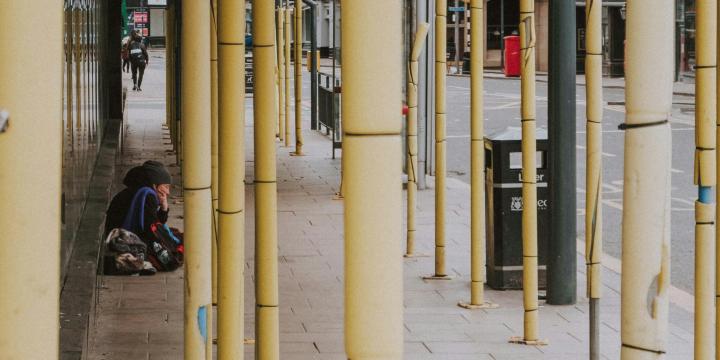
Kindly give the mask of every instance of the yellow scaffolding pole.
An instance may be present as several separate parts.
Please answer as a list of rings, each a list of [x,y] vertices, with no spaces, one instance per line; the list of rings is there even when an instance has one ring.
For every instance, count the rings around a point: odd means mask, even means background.
[[[586,85],[586,142],[587,146],[586,157],[586,206],[585,221],[587,293],[590,302],[589,327],[590,336],[589,346],[590,360],[598,360],[600,356],[599,340],[600,332],[600,301],[602,285],[601,273],[602,241],[602,195],[601,191],[602,177],[602,129],[603,107],[602,80],[602,3],[598,1],[592,1],[586,4],[586,52],[585,63]]]
[[[669,115],[672,111],[673,76],[674,72],[674,43],[668,40],[674,37],[674,19],[675,0],[642,0],[627,2],[626,122],[624,162],[625,166],[623,200],[621,306],[621,360],[665,359],[669,311],[670,263],[670,241],[671,137]],[[707,221],[713,221],[714,217],[708,216]]]
[[[182,72],[181,97],[182,101],[183,169],[185,232],[185,252],[184,340],[184,356],[186,360],[211,359],[212,355],[212,260],[212,227],[213,229],[211,187],[212,183],[211,166],[211,98],[210,49],[210,3],[201,1],[189,1],[183,3],[181,36],[182,40],[181,60]]]
[[[297,0],[294,3],[294,17],[295,21],[294,25],[294,57],[295,65],[294,69],[295,81],[295,129],[296,149],[291,155],[300,156],[304,155],[302,149],[303,144],[302,123],[302,54],[303,32],[303,25],[302,2],[303,1]]]
[[[218,340],[217,351],[219,360],[242,360],[244,356],[244,312],[245,218],[245,59],[245,0],[218,0],[218,86],[219,113],[218,122],[219,168],[218,249]]]
[[[0,130],[0,199],[0,228],[4,234],[0,238],[0,281],[1,287],[0,303],[0,359],[58,359],[59,338],[60,256],[61,226],[60,221],[62,144],[63,44],[63,3],[52,0],[6,1],[0,14],[0,23],[4,24],[0,37],[6,51],[12,46],[13,56],[4,56],[0,61],[0,108],[6,110],[10,116],[7,131]],[[35,46],[16,46],[18,39],[31,36]],[[42,56],[38,56],[38,48],[43,50]],[[28,259],[33,259],[32,265],[28,264]]]
[[[284,147],[290,147],[290,105],[291,101],[290,92],[291,79],[290,74],[291,50],[291,17],[292,11],[289,7],[284,10],[284,57],[285,61],[284,66],[285,81],[284,114]]]
[[[343,4],[344,14],[351,14],[342,20],[344,100],[341,105],[344,122],[345,192],[345,348],[348,358],[353,360],[398,359],[403,358],[403,263],[400,257],[402,229],[401,154],[401,117],[399,113],[402,96],[401,0],[345,0]]]
[[[696,100],[695,125],[696,131],[695,172],[694,183],[699,186],[699,197],[696,203],[695,226],[695,294],[694,351],[695,359],[714,359],[716,353],[715,346],[716,292],[715,276],[716,272],[716,244],[714,220],[717,203],[712,205],[711,191],[716,184],[716,138],[715,123],[716,119],[717,43],[717,0],[698,0],[696,4],[697,15],[696,22]]]
[[[436,161],[435,174],[435,269],[434,275],[423,277],[427,280],[448,280],[452,278],[446,274],[445,253],[445,241],[446,179],[446,96],[447,59],[447,0],[436,0],[435,33],[435,154]]]
[[[405,257],[410,257],[414,256],[414,244],[416,228],[415,219],[417,184],[417,155],[418,151],[417,138],[417,122],[419,63],[419,58],[426,39],[429,27],[429,23],[420,23],[416,31],[415,38],[410,58],[408,72],[407,95],[407,104],[408,108],[407,121],[407,172],[408,176],[407,187],[407,226],[406,249]]]
[[[524,315],[524,334],[522,338],[512,338],[510,341],[529,345],[543,345],[548,343],[544,340],[539,339],[538,330],[538,258],[537,235],[537,197],[536,174],[536,128],[535,87],[535,46],[536,42],[534,10],[534,0],[520,0],[520,19],[521,67],[521,92],[522,158],[522,197],[523,201],[522,222],[523,256],[523,293]]]
[[[274,6],[271,1],[261,0],[253,0],[253,7],[253,48],[255,84],[254,108],[255,178],[255,234],[256,315],[257,359],[270,360],[279,359],[279,309],[278,276],[277,201],[275,134],[275,125],[277,118],[275,103],[274,58],[275,54],[274,23]]]
[[[279,6],[276,10],[276,28],[276,48],[278,63],[277,67],[278,73],[278,108],[279,112],[278,121],[278,137],[281,142],[284,142],[285,136],[285,120],[286,116],[285,111],[285,90],[286,92],[285,85],[286,81],[285,62],[284,38],[285,34],[285,9]]]
[[[471,31],[471,157],[471,297],[470,302],[460,302],[458,306],[469,309],[496,308],[497,304],[485,301],[484,294],[485,270],[485,174],[484,124],[483,79],[484,64],[483,60],[484,52],[484,6],[485,0],[472,0],[470,4],[470,15],[473,20]]]
[[[218,258],[217,249],[218,245],[217,234],[218,184],[218,66],[217,62],[218,58],[217,29],[217,0],[212,0],[211,5],[210,46],[211,102],[211,147],[212,183],[211,187],[212,201],[212,284],[212,294],[213,304],[217,304],[217,262]]]

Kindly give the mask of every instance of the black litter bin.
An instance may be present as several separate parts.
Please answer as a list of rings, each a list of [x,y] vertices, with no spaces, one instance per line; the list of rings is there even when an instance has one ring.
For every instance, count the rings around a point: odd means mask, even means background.
[[[521,289],[523,264],[522,249],[522,213],[523,205],[521,176],[522,178],[521,127],[512,127],[485,138],[486,186],[486,210],[487,282],[491,288],[501,290]],[[549,204],[547,155],[548,145],[546,129],[537,129],[537,172],[539,283],[540,289],[546,286],[546,253],[549,231]]]

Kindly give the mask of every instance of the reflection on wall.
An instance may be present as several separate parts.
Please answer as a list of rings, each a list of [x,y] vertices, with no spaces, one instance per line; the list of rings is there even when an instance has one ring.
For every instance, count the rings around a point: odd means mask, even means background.
[[[104,125],[101,101],[102,90],[100,86],[100,49],[98,40],[102,38],[101,17],[103,4],[102,0],[65,0],[65,37],[64,100],[63,185],[62,258],[63,270],[69,256],[86,201],[87,192],[102,136]]]

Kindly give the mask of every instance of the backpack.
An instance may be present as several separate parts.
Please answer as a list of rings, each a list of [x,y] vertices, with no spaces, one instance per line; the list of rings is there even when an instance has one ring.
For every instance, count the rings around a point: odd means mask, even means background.
[[[128,46],[130,59],[133,63],[137,65],[145,62],[145,57],[143,53],[141,41],[132,40]]]

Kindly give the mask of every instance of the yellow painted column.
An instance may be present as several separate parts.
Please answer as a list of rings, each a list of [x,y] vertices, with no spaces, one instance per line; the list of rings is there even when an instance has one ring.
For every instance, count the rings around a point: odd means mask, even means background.
[[[181,99],[183,146],[183,170],[185,233],[185,279],[184,317],[185,321],[184,334],[184,356],[186,360],[212,359],[212,242],[213,214],[211,192],[212,179],[211,158],[211,79],[210,62],[210,2],[190,1],[183,3],[181,35],[182,39],[181,62],[182,70]]]
[[[636,0],[627,3],[626,121],[625,128],[624,180],[622,234],[621,325],[621,360],[663,359],[667,350],[667,331],[669,324],[670,242],[671,136],[669,116],[672,111],[673,77],[674,73],[674,43],[668,40],[674,37],[674,21],[675,0]],[[714,217],[710,216],[706,220],[713,221]]]
[[[589,326],[589,342],[590,360],[600,360],[600,298],[602,294],[602,223],[602,194],[601,190],[602,178],[602,128],[603,108],[602,79],[603,54],[602,47],[602,3],[598,1],[593,1],[586,4],[586,47],[585,66],[586,88],[586,184],[585,234],[586,248],[585,253],[587,281],[587,294],[590,303]]]
[[[343,155],[346,159],[344,178],[345,270],[345,348],[348,359],[359,360],[395,360],[403,358],[403,289],[402,238],[401,127],[402,83],[401,0],[347,0],[343,2],[343,14],[351,14],[342,20],[343,68],[343,90],[342,115],[344,122]]]
[[[436,165],[435,170],[435,271],[433,275],[425,277],[425,279],[440,279],[447,280],[451,279],[447,274],[445,260],[445,242],[446,178],[446,90],[447,66],[446,62],[447,50],[447,0],[436,0],[435,33],[435,150]]]
[[[717,203],[712,205],[712,189],[716,184],[716,121],[717,43],[717,1],[709,0],[696,1],[696,110],[695,114],[696,142],[696,167],[694,183],[699,186],[699,198],[696,203],[695,226],[695,290],[694,353],[695,359],[715,359],[716,347],[714,342],[716,326],[716,286],[715,281],[716,269],[716,242],[714,221]]]
[[[417,157],[418,152],[417,137],[417,124],[418,90],[419,68],[419,58],[426,39],[429,27],[429,23],[420,23],[416,31],[414,43],[410,57],[408,72],[407,95],[407,104],[408,108],[407,121],[407,172],[408,176],[407,187],[407,226],[406,249],[405,257],[410,257],[414,256],[414,246],[416,227],[415,219],[417,184],[417,168],[418,164]]]
[[[538,258],[537,235],[537,198],[536,175],[536,133],[535,82],[535,47],[536,41],[534,11],[534,0],[520,0],[520,21],[521,65],[521,115],[522,137],[522,197],[523,201],[522,222],[523,257],[523,293],[524,315],[524,334],[522,338],[514,338],[510,341],[531,345],[540,345],[546,342],[539,339],[538,322]]]
[[[276,58],[278,59],[277,64],[278,78],[278,108],[279,112],[278,121],[278,136],[280,141],[284,143],[285,135],[285,106],[285,85],[286,81],[284,45],[285,17],[285,9],[279,6],[276,10],[276,51],[277,53]]]
[[[253,35],[254,45],[253,50],[255,83],[254,112],[255,176],[255,265],[256,287],[256,359],[271,360],[279,359],[279,305],[278,280],[277,201],[275,132],[277,116],[275,104],[274,58],[275,54],[274,39],[274,2],[263,0],[253,0]]]
[[[294,26],[294,57],[295,65],[294,69],[295,81],[295,130],[296,148],[292,155],[300,156],[304,155],[302,149],[303,144],[302,125],[302,54],[303,32],[303,24],[302,1],[297,0],[294,4],[294,17],[295,21]]]
[[[212,184],[211,188],[212,198],[212,220],[213,224],[212,231],[212,290],[213,304],[217,304],[217,262],[218,258],[217,249],[218,245],[217,234],[218,184],[218,66],[217,62],[218,58],[217,29],[217,0],[212,0],[211,5],[210,48],[211,94],[211,134]]]
[[[494,308],[498,305],[484,300],[485,269],[485,166],[483,89],[484,55],[484,4],[486,0],[473,0],[470,4],[470,15],[472,20],[471,35],[471,135],[471,284],[470,302],[459,302],[459,306],[470,309]]]
[[[291,78],[290,73],[291,51],[291,30],[290,32],[292,10],[289,7],[284,10],[285,23],[284,21],[284,51],[285,65],[284,63],[285,71],[285,95],[284,102],[285,106],[284,129],[285,133],[284,138],[284,147],[290,147],[290,109],[291,97],[290,92]]]
[[[218,323],[218,339],[217,352],[219,360],[242,360],[244,356],[244,317],[245,213],[245,20],[245,0],[218,0],[218,96],[219,104],[218,131],[219,159],[218,258]]]
[[[10,115],[7,131],[0,133],[0,227],[3,234],[0,238],[0,338],[0,358],[11,360],[38,359],[58,359],[59,329],[61,202],[63,87],[63,2],[49,0],[30,1],[4,1],[0,21],[4,30],[0,32],[0,52],[14,55],[0,57],[0,109],[6,110]],[[18,38],[33,37],[33,46],[17,46]],[[38,49],[42,49],[42,56],[38,56]]]

